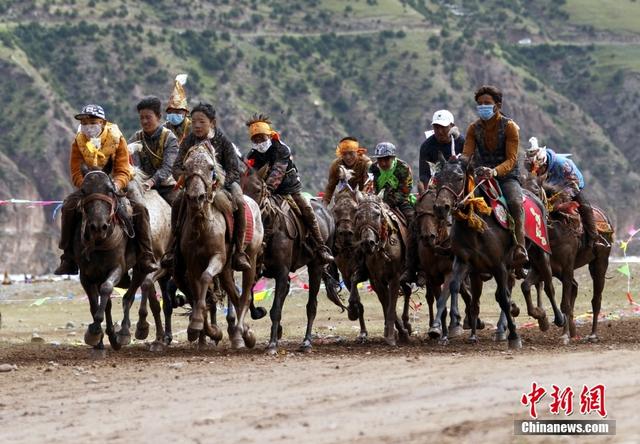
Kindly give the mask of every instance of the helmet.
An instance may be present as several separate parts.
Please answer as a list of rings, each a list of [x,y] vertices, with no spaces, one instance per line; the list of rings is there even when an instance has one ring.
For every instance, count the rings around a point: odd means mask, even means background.
[[[526,152],[527,159],[531,162],[532,166],[536,169],[543,167],[547,162],[547,151],[546,146],[542,147],[539,147],[537,138],[532,136],[529,140],[531,146]]]
[[[396,147],[392,143],[388,142],[383,142],[376,145],[374,153],[372,157],[377,158],[382,158],[387,157],[396,156]]]
[[[99,105],[94,104],[90,104],[84,106],[81,112],[75,115],[75,119],[79,120],[85,117],[96,117],[101,119],[106,120],[104,109]]]

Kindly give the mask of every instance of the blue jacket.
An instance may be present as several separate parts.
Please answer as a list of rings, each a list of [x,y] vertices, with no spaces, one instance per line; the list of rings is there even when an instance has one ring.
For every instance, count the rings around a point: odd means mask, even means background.
[[[582,174],[574,162],[568,156],[555,153],[552,149],[547,149],[547,177],[546,182],[551,185],[566,189],[571,192],[573,198],[585,187],[584,179]]]

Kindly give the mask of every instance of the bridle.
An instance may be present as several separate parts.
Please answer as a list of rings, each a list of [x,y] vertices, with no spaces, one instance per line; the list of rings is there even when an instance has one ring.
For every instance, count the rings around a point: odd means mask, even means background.
[[[198,171],[192,171],[185,175],[185,187],[189,184],[191,180],[195,178],[200,179],[205,187],[207,197],[207,201],[209,204],[213,203],[214,197],[214,187],[217,181],[216,177],[212,179],[206,177],[205,175]],[[216,160],[214,155],[206,144],[201,143],[190,148],[186,153],[184,162],[186,162],[193,153],[202,153],[208,156],[208,160],[210,160],[214,166],[214,174],[215,170]]]

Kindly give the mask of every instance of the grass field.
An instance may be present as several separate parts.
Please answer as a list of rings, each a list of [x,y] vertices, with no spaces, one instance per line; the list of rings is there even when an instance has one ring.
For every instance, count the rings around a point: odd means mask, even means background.
[[[633,0],[567,0],[565,9],[570,15],[570,22],[581,25],[590,25],[599,30],[605,30],[613,32],[623,32],[640,33],[640,2]]]

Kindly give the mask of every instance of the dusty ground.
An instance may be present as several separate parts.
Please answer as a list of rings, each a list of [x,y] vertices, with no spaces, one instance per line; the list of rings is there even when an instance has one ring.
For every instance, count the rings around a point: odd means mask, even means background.
[[[18,366],[15,371],[0,374],[0,442],[149,442],[337,442],[546,442],[569,441],[567,437],[513,437],[513,419],[526,419],[528,410],[519,401],[534,381],[550,390],[552,384],[572,387],[576,393],[585,385],[605,384],[608,418],[617,420],[617,436],[581,438],[584,442],[640,442],[640,318],[631,311],[620,320],[602,321],[600,344],[587,344],[579,340],[561,347],[555,327],[545,334],[528,327],[529,318],[519,319],[525,348],[515,353],[507,352],[505,344],[492,343],[490,328],[482,332],[479,346],[467,345],[462,338],[453,340],[447,348],[424,340],[425,310],[414,314],[415,334],[410,345],[391,349],[380,342],[380,307],[373,295],[364,295],[372,340],[363,346],[353,343],[358,329],[323,298],[316,326],[318,337],[312,354],[296,353],[303,329],[303,295],[290,296],[285,311],[285,341],[278,357],[266,357],[262,351],[268,328],[268,321],[253,321],[259,341],[256,350],[230,351],[225,340],[218,348],[195,349],[185,342],[183,318],[176,327],[178,343],[162,354],[151,353],[145,343],[138,342],[101,360],[93,360],[86,346],[80,345],[89,308],[73,282],[3,288],[3,327],[0,331],[0,362]],[[77,296],[32,307],[28,301],[46,296],[68,296],[75,292]],[[618,292],[604,301],[610,311],[625,306]],[[482,314],[490,321],[495,320],[495,306],[486,296]],[[549,417],[549,395],[538,405],[543,417]],[[34,328],[45,340],[41,344],[29,342]],[[588,333],[588,325],[579,326],[579,336]],[[115,318],[121,317],[118,301]],[[577,412],[572,419],[585,418]]]

